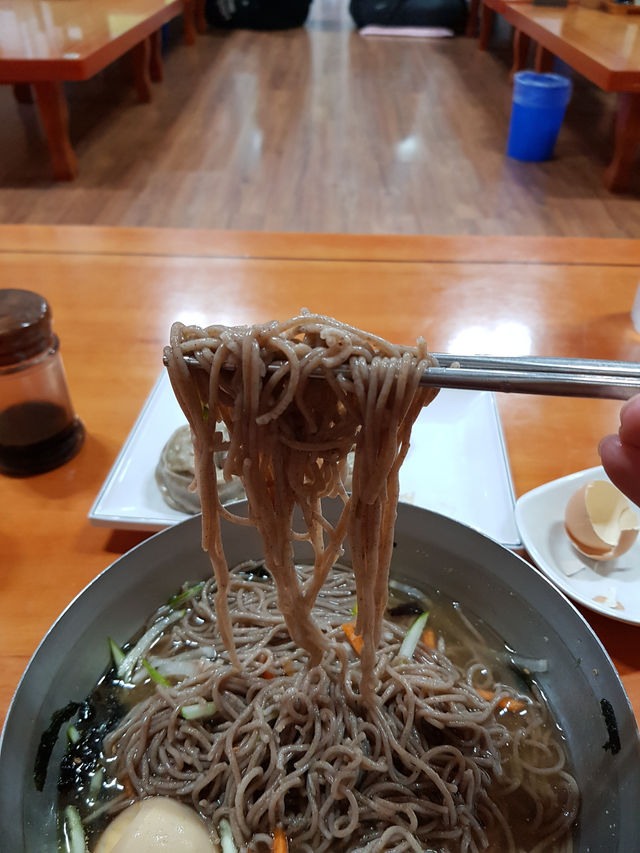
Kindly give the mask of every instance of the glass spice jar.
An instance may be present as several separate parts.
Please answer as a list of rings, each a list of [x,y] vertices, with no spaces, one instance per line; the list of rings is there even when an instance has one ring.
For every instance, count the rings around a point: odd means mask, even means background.
[[[0,289],[0,473],[17,477],[30,476],[56,468],[71,459],[80,449],[84,441],[85,431],[72,406],[60,354],[59,339],[53,331],[51,311],[46,299],[31,291],[16,289]]]

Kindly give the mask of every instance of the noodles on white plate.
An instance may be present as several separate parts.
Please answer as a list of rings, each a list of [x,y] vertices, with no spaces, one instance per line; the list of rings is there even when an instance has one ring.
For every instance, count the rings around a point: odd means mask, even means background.
[[[184,592],[152,615],[141,637],[134,638],[88,700],[89,707],[125,708],[127,714],[109,717],[97,764],[103,771],[111,800],[102,805],[100,794],[84,818],[87,827],[138,800],[168,797],[194,807],[225,851],[269,853],[279,832],[289,853],[568,853],[580,795],[568,767],[561,734],[529,674],[516,678],[474,622],[451,605],[431,608],[421,593],[406,588],[400,601],[389,608],[389,574],[398,497],[398,473],[408,448],[412,423],[436,393],[419,385],[422,372],[434,362],[421,339],[415,348],[398,347],[327,317],[305,314],[285,322],[243,327],[173,325],[166,357],[172,385],[191,427],[195,451],[195,474],[203,511],[203,545],[213,564],[214,578]],[[263,540],[264,564],[226,565],[219,519],[255,525]],[[236,518],[223,506],[217,491],[215,461],[224,450],[223,477],[241,477],[248,500],[248,518]],[[341,508],[332,524],[322,515],[324,498],[336,498]],[[298,565],[293,558],[301,542],[311,546],[311,565]],[[346,490],[347,455],[354,450],[351,492]],[[348,535],[351,568],[339,563]],[[75,773],[73,750],[66,764]]]

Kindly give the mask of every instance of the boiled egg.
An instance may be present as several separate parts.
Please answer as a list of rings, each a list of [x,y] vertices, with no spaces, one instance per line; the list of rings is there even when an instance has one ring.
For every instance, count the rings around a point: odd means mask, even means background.
[[[630,549],[638,534],[639,526],[638,517],[625,496],[610,482],[602,480],[595,480],[587,483],[572,495],[565,509],[565,529],[574,546],[584,555],[595,560],[607,560],[620,556]]]
[[[193,809],[177,801],[163,797],[152,797],[133,804],[118,815],[109,825],[101,836],[95,849],[95,853],[156,853],[163,850],[172,853],[217,853],[218,849],[214,843],[204,822]]]

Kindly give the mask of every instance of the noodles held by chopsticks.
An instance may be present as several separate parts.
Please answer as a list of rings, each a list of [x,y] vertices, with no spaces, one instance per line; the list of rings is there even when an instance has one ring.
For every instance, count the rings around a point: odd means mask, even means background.
[[[415,348],[397,347],[380,338],[324,316],[305,314],[284,322],[242,327],[209,326],[205,329],[174,323],[166,355],[171,384],[192,428],[196,458],[196,479],[203,509],[203,546],[210,555],[218,587],[216,606],[221,634],[235,665],[239,667],[227,603],[229,572],[221,541],[219,517],[232,517],[222,506],[217,493],[213,454],[222,448],[222,437],[215,424],[224,421],[231,436],[223,472],[226,478],[241,476],[249,503],[249,522],[258,529],[264,544],[265,562],[276,582],[279,606],[292,639],[309,653],[311,666],[317,665],[329,646],[310,612],[348,534],[357,596],[357,633],[363,636],[361,694],[370,700],[373,695],[373,669],[385,606],[399,488],[399,470],[407,452],[411,428],[422,407],[432,400],[437,391],[420,387],[419,380],[426,367],[435,363],[421,338]],[[304,585],[299,582],[294,563],[292,542],[306,538],[314,548],[314,574]],[[321,502],[324,497],[341,497],[344,507],[335,527],[323,518]],[[348,452],[355,449],[351,495],[344,488]],[[296,506],[301,512],[306,530],[294,531],[293,519]],[[195,357],[203,370],[190,370],[184,356]]]

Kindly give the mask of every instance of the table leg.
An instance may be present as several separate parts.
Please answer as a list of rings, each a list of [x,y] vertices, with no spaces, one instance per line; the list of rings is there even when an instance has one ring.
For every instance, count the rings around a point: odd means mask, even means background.
[[[480,9],[480,4],[481,0],[469,0],[468,15],[465,33],[466,37],[475,37],[478,26],[478,20]]]
[[[206,0],[195,0],[195,25],[198,33],[202,34],[207,32],[208,28],[208,24],[205,13]],[[478,0],[471,0],[471,2],[478,2]]]
[[[47,138],[52,162],[53,172],[56,179],[63,180],[72,180],[78,175],[78,163],[68,135],[68,108],[62,83],[55,81],[34,83],[33,87],[41,119]]]
[[[13,87],[14,96],[17,102],[23,104],[33,104],[33,95],[30,83],[15,83]]]
[[[196,40],[195,13],[195,4],[194,0],[184,0],[183,5],[184,42],[188,45],[193,45]]]
[[[495,12],[484,3],[483,2],[481,10],[479,41],[478,45],[479,49],[484,51],[488,49],[493,27]]]
[[[149,36],[150,48],[150,56],[149,67],[150,77],[153,82],[161,82],[163,79],[163,64],[161,46],[161,31],[157,30]]]
[[[150,60],[150,50],[149,39],[145,38],[131,49],[131,53],[134,75],[134,83],[138,96],[139,101],[146,104],[152,100],[152,95],[151,82],[149,70]]]
[[[527,66],[531,42],[531,38],[520,30],[515,28],[513,40],[513,63],[511,71],[512,75],[526,68]]]
[[[538,44],[536,47],[534,68],[537,73],[545,73],[553,71],[555,60],[555,55],[545,48]]]
[[[621,93],[616,120],[614,150],[612,161],[605,172],[604,179],[605,186],[612,192],[622,191],[627,188],[631,172],[640,142],[640,93]]]

